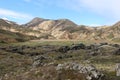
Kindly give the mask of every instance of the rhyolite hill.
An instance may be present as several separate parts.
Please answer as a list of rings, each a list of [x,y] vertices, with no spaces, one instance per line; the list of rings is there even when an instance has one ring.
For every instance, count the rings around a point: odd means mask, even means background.
[[[21,25],[17,24],[14,22],[2,19],[0,19],[0,29],[5,30],[16,33],[19,33],[25,35],[34,36],[38,38],[39,39],[51,39],[56,40],[60,39],[69,40],[95,40],[99,41],[100,40],[104,40],[120,42],[120,22],[116,22],[118,23],[111,25],[113,26],[105,26],[95,27],[91,27],[83,25],[78,25],[71,21],[67,19],[62,19],[54,20],[39,18],[37,17],[35,18],[29,22],[25,24]]]

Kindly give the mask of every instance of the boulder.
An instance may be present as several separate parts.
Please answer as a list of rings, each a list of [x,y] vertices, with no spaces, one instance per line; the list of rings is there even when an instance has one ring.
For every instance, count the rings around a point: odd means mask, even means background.
[[[112,53],[115,55],[120,55],[120,48],[118,49],[117,49]]]
[[[104,42],[99,44],[102,46],[103,45],[108,45],[108,43],[106,42]]]
[[[36,56],[33,60],[33,65],[32,63],[33,68],[37,67],[42,66],[45,64],[45,60],[49,59],[43,56]]]
[[[100,54],[100,53],[94,51],[91,51],[91,52],[87,54],[91,56],[96,56]]]
[[[93,50],[95,49],[99,49],[97,48],[101,46],[100,44],[91,44],[90,43],[89,48]]]
[[[118,44],[109,44],[112,46],[118,48],[120,48],[120,45]]]
[[[71,50],[76,50],[81,49],[85,49],[87,47],[82,43],[78,44],[75,44],[70,47]]]
[[[116,76],[120,76],[120,64],[119,62],[116,66]]]
[[[59,48],[58,51],[64,53],[65,53],[70,50],[70,47],[68,46],[63,46]]]
[[[102,45],[104,46],[100,46],[98,49],[98,50],[100,53],[100,55],[105,55],[106,56],[113,55],[117,49],[118,48],[116,48],[112,46],[106,45]]]
[[[64,69],[65,70],[72,70],[77,71],[77,72],[85,75],[87,80],[104,80],[105,78],[104,74],[103,74],[99,71],[92,65],[84,66],[80,64],[76,63],[65,63],[63,64],[58,64],[58,67],[57,65],[56,70],[58,70],[59,71]]]
[[[86,48],[88,50],[92,49],[93,48],[89,45],[87,45]]]

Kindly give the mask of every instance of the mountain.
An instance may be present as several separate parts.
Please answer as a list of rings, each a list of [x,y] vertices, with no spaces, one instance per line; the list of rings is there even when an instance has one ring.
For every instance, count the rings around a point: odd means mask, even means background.
[[[25,24],[21,25],[19,25],[14,22],[1,19],[0,20],[0,28],[6,30],[13,32],[17,32],[22,34],[25,35],[35,36],[39,39],[64,39],[71,40],[69,39],[80,40],[94,40],[101,41],[105,40],[110,41],[115,41],[120,42],[120,22],[118,22],[115,24],[111,26],[92,27],[87,26],[83,25],[78,25],[71,21],[67,19],[60,19],[56,20],[46,19],[35,17],[37,18],[35,18],[29,22]]]
[[[37,17],[35,18],[29,22],[23,25],[23,26],[27,27],[31,27],[39,24],[43,22],[43,21],[47,21],[47,19],[44,19],[42,18]]]
[[[0,26],[9,26],[9,27],[13,25],[17,25],[15,22],[9,21],[8,20],[0,19]]]
[[[29,40],[33,38],[32,36],[29,36],[18,33],[13,32],[0,29],[0,43],[9,43],[13,42],[11,43],[16,42],[23,42]]]
[[[16,23],[15,22],[2,19],[0,19],[0,28],[1,30],[5,30],[13,32],[19,32],[20,28],[21,28],[20,25],[19,25]]]
[[[31,29],[34,30],[38,31],[42,34],[38,36],[42,38],[60,39],[62,39],[60,38],[65,36],[61,36],[67,33],[68,32],[70,32],[65,29],[70,29],[76,27],[77,27],[77,25],[71,21],[67,19],[52,20],[47,19],[35,18],[33,20],[22,26],[25,26]],[[27,25],[28,25],[31,24],[34,26],[26,26]]]
[[[19,25],[14,22],[2,19],[0,19],[0,43],[5,43],[16,42],[20,42],[29,40],[33,38],[33,36],[29,36],[21,33],[20,30],[20,29],[25,30],[19,26],[21,25]]]
[[[29,28],[33,30],[41,31],[39,32],[43,34],[39,35],[40,38],[51,39],[83,39],[90,38],[90,36],[88,36],[94,32],[94,28],[92,28],[82,25],[78,25],[71,21],[67,19],[50,20],[49,19],[45,20],[47,19],[35,18],[33,20],[22,26],[25,26]],[[31,24],[34,26],[26,26],[27,25],[28,25]]]
[[[106,38],[111,40],[114,41],[120,42],[120,21],[116,23],[110,27],[109,27],[105,29],[104,28],[104,33],[107,35]],[[105,30],[106,30],[106,31],[105,32]]]
[[[67,27],[71,27],[78,26],[76,24],[71,21],[67,19],[65,19],[53,20],[38,18],[34,18],[34,19],[26,24],[22,25],[28,27],[35,30],[42,30],[40,29],[47,30],[51,30],[53,28],[58,28],[62,29]]]

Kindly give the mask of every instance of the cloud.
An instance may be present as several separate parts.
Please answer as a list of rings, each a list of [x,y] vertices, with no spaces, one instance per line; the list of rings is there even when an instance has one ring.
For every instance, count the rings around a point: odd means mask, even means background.
[[[79,13],[83,12],[84,14],[84,11],[95,14],[101,16],[105,21],[106,19],[106,23],[104,24],[110,24],[115,22],[119,20],[120,20],[120,0],[55,0],[57,1],[52,0],[50,1],[54,1],[53,2],[52,6],[53,5],[67,9],[79,12]],[[45,1],[47,0],[43,0]]]
[[[31,2],[31,0],[23,0],[26,2]]]
[[[100,26],[104,26],[100,24],[90,24],[87,26],[95,27]]]
[[[17,19],[29,19],[33,18],[31,15],[23,13],[16,12],[11,10],[5,9],[0,8],[0,16],[9,17]]]
[[[53,0],[47,1],[49,0],[35,0],[40,2],[37,3],[40,5],[44,3],[44,5],[48,6],[46,5],[56,6],[64,8],[69,9],[76,11],[80,11],[79,12],[86,10],[87,11],[93,12],[97,14],[101,15],[108,18],[111,17],[116,19],[120,19],[120,4],[119,6],[120,0]]]
[[[8,20],[8,18],[6,17],[4,17],[1,19]]]
[[[106,17],[112,17],[118,19],[120,19],[120,7],[119,2],[120,4],[120,0],[63,0],[65,1],[61,0],[55,0],[58,2],[55,4],[65,8],[71,9],[76,11],[80,11],[79,12],[83,10],[84,9],[88,11],[89,11],[102,15]]]
[[[81,5],[80,6],[80,1],[78,0],[49,0],[51,1],[45,0],[34,0],[33,3],[35,3],[36,1],[38,7],[39,6],[44,5],[44,7],[47,6],[60,7],[68,9],[71,9],[76,10],[80,9]]]
[[[25,0],[23,1],[29,2],[31,1],[33,4],[39,6],[41,8],[52,6],[55,7],[61,7],[66,9],[73,10],[79,12],[83,11],[92,12],[94,13],[102,16],[108,18],[120,19],[120,4],[119,6],[120,0],[49,0],[51,1],[46,0]]]
[[[84,8],[85,6],[85,8],[90,10],[94,12],[102,15],[108,17],[117,18],[115,19],[120,19],[120,14],[119,16],[120,12],[120,4],[119,6],[120,0],[78,0],[80,1],[80,5],[81,3]]]

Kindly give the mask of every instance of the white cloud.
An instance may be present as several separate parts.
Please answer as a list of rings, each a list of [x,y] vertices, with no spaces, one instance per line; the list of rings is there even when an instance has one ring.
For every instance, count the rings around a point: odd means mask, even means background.
[[[87,11],[92,11],[93,12],[104,16],[109,18],[110,17],[117,19],[120,19],[120,3],[119,5],[120,1],[120,0],[63,0],[65,1],[61,0],[56,0],[57,2],[56,6],[57,5],[58,5],[62,7],[74,10],[80,11],[84,9],[89,10]]]
[[[81,5],[82,3],[83,5],[82,6],[90,10],[102,15],[108,17],[117,18],[115,19],[120,19],[120,4],[119,6],[120,0],[79,0]]]
[[[9,17],[17,19],[31,19],[33,17],[30,15],[26,14],[17,12],[10,10],[0,8],[0,16]]]
[[[48,6],[60,7],[73,10],[78,11],[80,12],[84,10],[93,12],[109,19],[110,17],[110,19],[112,18],[116,19],[120,19],[120,4],[119,6],[120,0],[48,0],[50,1],[46,0],[23,0],[28,2],[31,1],[32,1],[32,3],[40,7],[40,8],[44,7],[43,8],[47,6],[50,7]]]
[[[94,27],[101,26],[103,25],[97,24],[89,24],[88,26]]]
[[[6,17],[4,17],[1,19],[8,20],[8,18]]]

